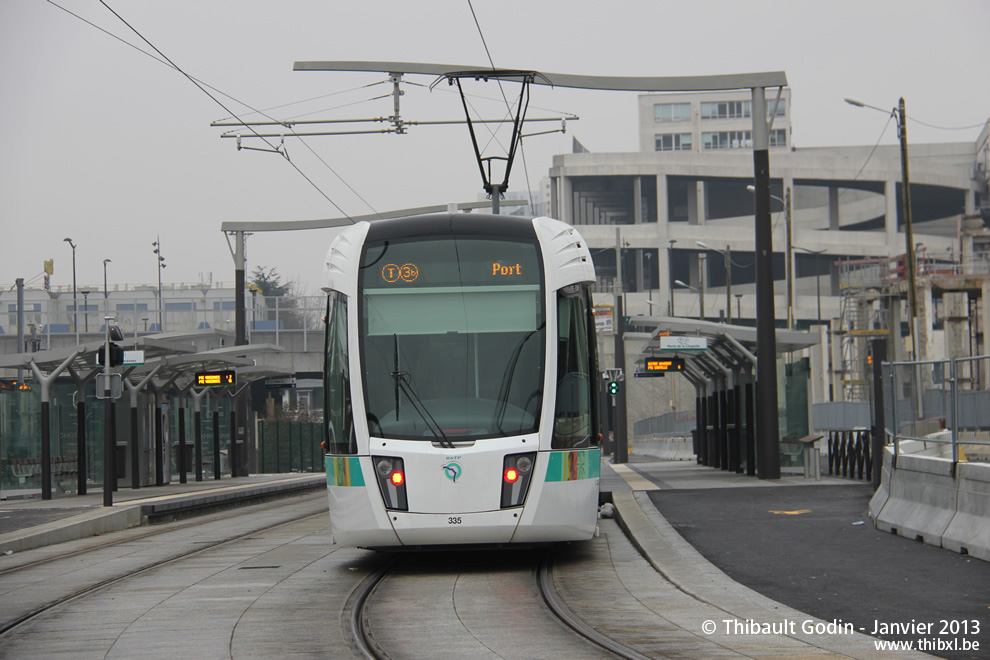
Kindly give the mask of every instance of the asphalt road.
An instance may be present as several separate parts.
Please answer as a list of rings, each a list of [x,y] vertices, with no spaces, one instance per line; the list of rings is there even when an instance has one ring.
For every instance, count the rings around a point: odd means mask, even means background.
[[[926,651],[946,658],[990,657],[990,563],[876,530],[867,514],[872,488],[868,483],[845,486],[784,486],[652,491],[649,496],[662,514],[700,553],[735,580],[781,603],[828,621],[852,622],[856,629],[882,639],[901,640],[928,639],[933,646]],[[979,649],[964,651],[944,648],[949,643],[961,644],[979,642]],[[874,632],[878,626],[892,628],[898,624],[910,626],[907,632]]]

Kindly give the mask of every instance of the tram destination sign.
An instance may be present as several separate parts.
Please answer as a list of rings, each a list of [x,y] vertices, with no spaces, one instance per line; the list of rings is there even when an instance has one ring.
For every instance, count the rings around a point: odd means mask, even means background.
[[[234,370],[220,370],[216,371],[196,372],[195,377],[196,385],[201,387],[224,386],[231,386],[236,384],[236,376]]]
[[[659,336],[660,351],[703,351],[707,350],[707,338],[696,336]]]

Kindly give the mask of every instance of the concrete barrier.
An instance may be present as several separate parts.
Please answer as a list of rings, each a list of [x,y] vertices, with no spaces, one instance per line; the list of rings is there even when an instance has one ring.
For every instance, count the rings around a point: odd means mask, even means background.
[[[899,454],[888,481],[889,497],[874,519],[877,528],[909,538],[923,541],[928,544],[941,547],[943,535],[955,514],[957,487],[953,474],[953,462],[948,459],[934,457]]]
[[[633,439],[632,453],[653,457],[659,460],[674,461],[687,461],[696,459],[693,448],[693,443],[691,437],[675,436],[655,436],[640,437]]]
[[[892,464],[893,454],[890,447],[885,447],[882,453],[881,478],[879,487],[875,492],[869,504],[869,515],[875,521],[889,499],[889,487],[892,470]]]
[[[990,464],[980,463],[959,463],[956,471],[957,493],[955,514],[943,535],[942,542],[943,547],[990,562]]]

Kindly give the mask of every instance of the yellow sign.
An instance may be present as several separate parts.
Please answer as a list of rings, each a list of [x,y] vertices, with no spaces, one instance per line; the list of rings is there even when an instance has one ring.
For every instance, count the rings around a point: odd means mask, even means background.
[[[647,372],[659,372],[682,371],[684,367],[684,360],[680,358],[671,358],[667,359],[647,359],[645,363],[645,368]]]
[[[222,386],[235,385],[236,379],[234,370],[225,370],[224,371],[202,372],[196,373],[196,384],[199,386]]]

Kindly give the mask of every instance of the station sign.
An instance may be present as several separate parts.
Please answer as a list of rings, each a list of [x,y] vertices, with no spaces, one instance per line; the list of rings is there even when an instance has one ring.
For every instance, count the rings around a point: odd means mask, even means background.
[[[268,389],[293,389],[297,387],[297,381],[295,376],[289,377],[275,377],[266,379],[265,386]]]
[[[231,386],[236,384],[236,380],[235,371],[231,370],[219,370],[217,371],[197,372],[195,375],[195,381],[197,386],[204,386],[208,387],[217,386]]]
[[[647,358],[644,364],[644,371],[635,372],[635,377],[661,377],[670,372],[680,372],[684,370],[685,361],[681,358]]]
[[[145,365],[145,350],[123,350],[123,361],[122,365],[124,366]]]
[[[612,305],[595,305],[593,311],[597,334],[613,334],[614,330],[613,326],[614,308]]]
[[[683,371],[685,363],[684,358],[650,358],[645,361],[645,368],[647,372],[662,372]]]
[[[707,350],[707,338],[696,336],[659,336],[660,351],[703,351]]]

